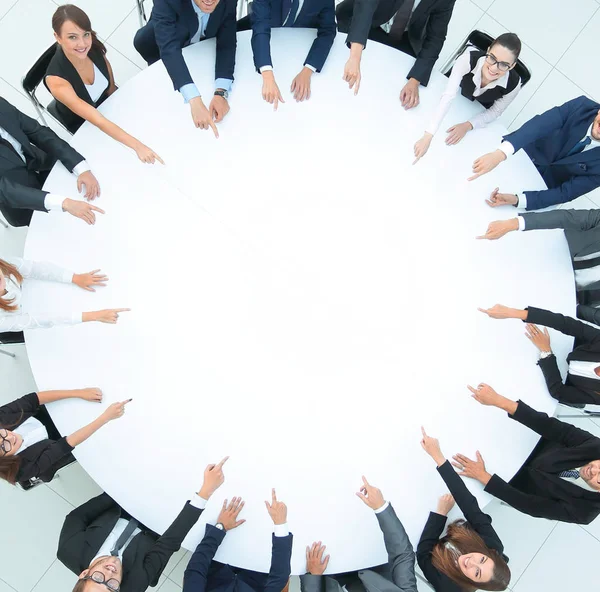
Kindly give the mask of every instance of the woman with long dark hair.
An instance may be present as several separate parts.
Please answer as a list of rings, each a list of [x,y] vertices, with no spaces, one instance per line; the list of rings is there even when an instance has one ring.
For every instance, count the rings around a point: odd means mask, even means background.
[[[481,511],[476,499],[470,492],[442,453],[438,440],[430,437],[422,428],[423,436],[421,445],[437,464],[438,472],[444,480],[453,497],[445,496],[441,497],[436,513],[431,511],[417,548],[417,561],[424,574],[437,592],[472,592],[476,590],[499,591],[506,590],[510,582],[511,573],[507,564],[508,559],[503,553],[503,545],[491,524],[491,517]],[[454,499],[464,515],[465,519],[457,520],[448,525],[447,533],[442,536],[447,520],[447,514],[454,504]]]
[[[96,388],[49,391],[28,394],[0,408],[0,478],[12,484],[38,478],[46,482],[51,480],[57,470],[63,466],[75,447],[85,441],[106,423],[123,415],[125,406],[129,401],[113,403],[94,421],[66,437],[62,437],[52,422],[44,406],[45,404],[68,398],[77,398],[98,403],[102,402],[102,392]]]
[[[110,63],[106,56],[106,48],[92,29],[90,19],[84,11],[72,4],[59,6],[52,18],[52,26],[58,46],[44,77],[44,83],[57,102],[56,107],[57,115],[71,133],[77,131],[84,121],[88,121],[117,141],[134,150],[140,160],[146,163],[163,162],[155,152],[102,115],[97,109],[117,88]]]

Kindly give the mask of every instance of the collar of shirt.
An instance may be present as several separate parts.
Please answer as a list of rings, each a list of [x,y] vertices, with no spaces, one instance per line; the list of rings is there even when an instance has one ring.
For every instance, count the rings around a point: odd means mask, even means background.
[[[26,164],[26,159],[22,149],[22,145],[11,135],[7,132],[4,128],[0,127],[0,137],[7,141],[12,145],[19,155]]]
[[[115,545],[120,535],[123,533],[129,522],[127,519],[119,518],[117,522],[101,546],[91,563],[97,560],[99,557],[108,556]],[[142,531],[138,528],[136,528],[130,537],[121,548],[118,555],[121,560],[125,550],[135,536]]]
[[[496,86],[500,86],[506,89],[509,76],[508,72],[503,76],[489,83],[483,89],[481,85],[482,81],[482,69],[487,56],[482,56],[477,62],[472,72],[473,74],[473,79],[476,88],[473,96],[477,96],[488,90],[495,88]]]
[[[588,129],[588,130],[585,137],[589,137],[591,139],[591,143],[583,149],[584,152],[590,149],[600,147],[600,141],[595,139],[592,135],[592,130],[594,123],[593,121],[592,123]]]
[[[19,454],[29,447],[48,438],[48,434],[44,425],[38,420],[32,417],[30,417],[13,431],[18,434],[23,438],[23,442],[16,454]]]

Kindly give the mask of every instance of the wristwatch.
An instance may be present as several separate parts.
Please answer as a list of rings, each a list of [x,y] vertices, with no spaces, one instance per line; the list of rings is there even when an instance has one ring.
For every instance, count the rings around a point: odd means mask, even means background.
[[[553,353],[550,349],[550,351],[541,351],[539,355],[539,359],[544,359],[549,357],[554,354]]]
[[[214,93],[215,96],[220,96],[226,99],[228,99],[228,91],[220,89],[216,89]]]
[[[219,522],[215,526],[217,529],[222,530],[224,531],[225,529],[223,524]]]

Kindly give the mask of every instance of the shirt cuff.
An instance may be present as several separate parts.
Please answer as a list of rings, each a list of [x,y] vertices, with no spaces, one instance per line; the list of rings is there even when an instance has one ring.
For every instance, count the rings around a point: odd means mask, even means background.
[[[273,71],[273,66],[271,65],[267,65],[260,67],[259,70],[261,74],[266,71]]]
[[[190,505],[191,505],[199,509],[203,509],[205,508],[207,504],[207,500],[201,497],[196,493],[195,493],[190,501]]]
[[[518,216],[518,230],[521,231],[525,231],[525,220],[522,216]]]
[[[219,78],[215,80],[215,89],[222,89],[230,93],[231,91],[233,80],[224,78]]]
[[[387,509],[389,505],[389,501],[386,501],[382,507],[374,511],[376,515],[377,514],[384,512]]]
[[[62,282],[65,283],[72,283],[74,275],[74,273],[68,270],[64,270],[63,273]]]
[[[91,170],[91,168],[88,164],[86,160],[84,158],[84,160],[77,164],[73,169],[73,174],[77,176],[79,176],[84,173]]]
[[[289,535],[289,528],[287,523],[283,523],[285,524],[278,525],[274,525],[274,535],[277,537],[285,537]]]
[[[510,142],[506,141],[503,141],[500,145],[499,149],[507,156],[507,158],[513,155],[515,151],[513,146]]]
[[[72,324],[78,324],[83,322],[82,316],[83,318],[83,313],[74,313],[76,312],[72,313],[71,320]]]
[[[315,67],[307,63],[303,65],[308,68],[314,72],[318,71],[317,70]]]
[[[518,203],[517,201],[516,207],[526,209],[527,207],[527,199],[525,194],[523,193],[517,193]]]
[[[182,86],[179,91],[183,97],[186,104],[190,102],[194,98],[201,96],[198,89],[194,83],[189,83]]]
[[[45,198],[44,202],[44,206],[46,210],[50,211],[57,210],[62,210],[62,205],[66,197],[55,194],[48,193]]]

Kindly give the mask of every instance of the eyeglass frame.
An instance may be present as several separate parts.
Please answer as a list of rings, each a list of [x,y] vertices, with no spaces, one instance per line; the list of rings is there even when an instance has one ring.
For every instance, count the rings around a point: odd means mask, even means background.
[[[507,62],[501,61],[497,59],[495,55],[490,52],[485,54],[486,61],[488,61],[488,64],[492,66],[497,65],[499,70],[503,72],[507,72],[516,65],[517,61],[516,61],[511,64]],[[504,65],[507,69],[502,69]]]
[[[120,583],[114,578],[110,578],[106,581],[105,575],[99,571],[95,571],[90,575],[85,576],[79,579],[79,581],[92,581],[95,583],[99,583],[103,585],[112,592],[120,592]],[[112,588],[108,586],[108,582],[112,580],[117,581],[117,588]],[[98,574],[102,577],[102,581],[98,581],[93,578],[94,574]]]
[[[0,450],[4,453],[2,454],[7,455],[12,449],[12,444],[8,441],[7,436],[8,436],[8,432],[9,431],[4,428],[0,428],[0,438],[1,442],[0,445]],[[9,447],[7,451],[5,448],[5,444]],[[4,437],[2,434],[3,431],[6,435]]]

